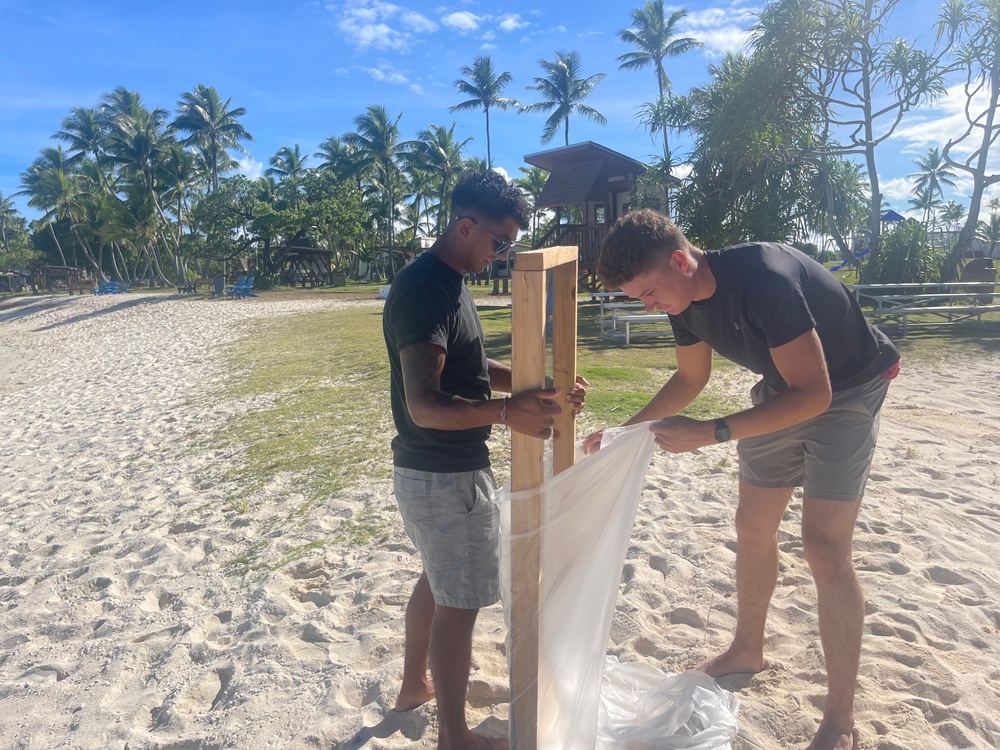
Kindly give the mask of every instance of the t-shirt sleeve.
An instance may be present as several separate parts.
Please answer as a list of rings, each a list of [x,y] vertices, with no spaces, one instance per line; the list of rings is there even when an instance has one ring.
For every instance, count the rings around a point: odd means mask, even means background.
[[[774,349],[790,342],[816,327],[816,322],[805,298],[801,279],[776,272],[771,272],[754,285],[753,291],[747,296],[747,314],[750,321],[760,329],[770,349]]]
[[[690,346],[701,342],[701,339],[687,328],[681,320],[676,316],[670,313],[669,318],[674,338],[677,346]]]
[[[397,352],[414,343],[429,343],[439,346],[447,352],[452,324],[457,313],[456,307],[444,291],[428,294],[425,289],[418,293],[414,290],[410,290],[397,300],[391,322],[396,338]]]

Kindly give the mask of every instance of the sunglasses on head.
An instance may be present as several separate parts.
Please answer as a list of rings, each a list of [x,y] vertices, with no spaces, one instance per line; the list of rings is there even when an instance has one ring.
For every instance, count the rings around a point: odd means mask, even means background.
[[[498,258],[507,252],[516,245],[521,244],[514,241],[507,241],[501,240],[494,235],[487,229],[474,217],[470,215],[456,215],[455,219],[469,219],[491,237],[496,244],[493,257]]]

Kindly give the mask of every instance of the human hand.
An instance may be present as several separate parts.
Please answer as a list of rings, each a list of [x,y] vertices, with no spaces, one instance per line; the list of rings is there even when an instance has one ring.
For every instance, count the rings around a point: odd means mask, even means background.
[[[655,436],[655,442],[661,448],[672,453],[681,453],[693,451],[699,448],[716,443],[714,421],[701,421],[681,416],[674,416],[668,418],[652,422],[649,429]]]
[[[596,452],[600,449],[603,438],[603,434],[604,430],[602,429],[586,437],[583,441],[581,449],[586,456]]]
[[[586,395],[586,387],[591,385],[583,376],[577,375],[575,384],[567,395],[567,400],[571,407],[574,416],[579,415],[583,408]]]
[[[506,423],[513,431],[541,439],[546,439],[551,436],[555,416],[563,410],[555,400],[561,392],[562,388],[549,388],[524,391],[507,399],[506,410]]]

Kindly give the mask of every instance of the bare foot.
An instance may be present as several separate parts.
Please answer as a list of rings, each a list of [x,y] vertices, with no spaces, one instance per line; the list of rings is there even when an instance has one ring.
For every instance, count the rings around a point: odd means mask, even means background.
[[[808,750],[857,750],[859,746],[859,737],[856,729],[839,729],[823,723],[807,749]]]
[[[759,657],[747,656],[737,653],[730,649],[720,655],[689,666],[688,669],[703,671],[711,677],[717,678],[732,674],[745,673],[755,674],[768,669],[770,665],[767,660]]]
[[[428,702],[434,698],[435,694],[434,686],[432,680],[428,677],[421,681],[412,685],[403,684],[401,688],[400,692],[393,710],[397,712],[406,712],[414,709]]]
[[[458,743],[450,743],[443,741],[439,736],[438,750],[509,750],[509,740],[506,738],[488,737],[477,734],[471,731],[467,731],[463,738]]]

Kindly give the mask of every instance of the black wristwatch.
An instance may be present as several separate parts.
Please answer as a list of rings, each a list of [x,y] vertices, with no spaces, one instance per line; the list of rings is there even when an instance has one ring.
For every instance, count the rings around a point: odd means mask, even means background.
[[[715,438],[718,443],[728,442],[731,438],[729,427],[723,418],[719,418],[715,420]]]

